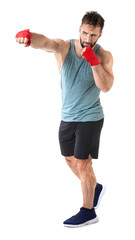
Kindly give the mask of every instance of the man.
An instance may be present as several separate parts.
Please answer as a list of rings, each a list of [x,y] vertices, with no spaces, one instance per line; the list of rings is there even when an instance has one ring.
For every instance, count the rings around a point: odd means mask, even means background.
[[[113,84],[114,79],[112,70],[113,60],[112,54],[101,47],[96,43],[101,36],[104,25],[104,20],[101,15],[96,12],[87,12],[82,19],[81,25],[79,29],[81,39],[64,41],[60,39],[50,39],[43,35],[35,33],[32,33],[28,30],[21,31],[16,36],[16,41],[21,44],[25,44],[25,47],[31,46],[32,47],[54,53],[61,76],[62,98],[63,103],[61,121],[59,131],[59,138],[62,156],[63,155],[67,163],[75,175],[80,179],[83,197],[83,205],[78,213],[64,222],[64,225],[70,227],[77,227],[97,222],[98,218],[95,212],[95,208],[97,208],[104,191],[104,187],[100,184],[96,182],[96,178],[92,166],[92,159],[97,159],[99,147],[100,135],[104,119],[104,115],[99,96],[101,91],[106,92],[110,90]]]

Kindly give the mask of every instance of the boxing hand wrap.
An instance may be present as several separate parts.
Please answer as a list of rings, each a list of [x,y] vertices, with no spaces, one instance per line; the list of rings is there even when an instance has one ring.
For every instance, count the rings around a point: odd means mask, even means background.
[[[31,43],[31,36],[30,29],[26,29],[26,30],[21,31],[16,34],[16,38],[22,37],[25,38],[29,39],[28,45],[32,44]]]
[[[91,47],[87,47],[85,51],[84,50],[83,55],[87,62],[89,62],[90,66],[93,66],[101,64],[100,63],[92,48]]]

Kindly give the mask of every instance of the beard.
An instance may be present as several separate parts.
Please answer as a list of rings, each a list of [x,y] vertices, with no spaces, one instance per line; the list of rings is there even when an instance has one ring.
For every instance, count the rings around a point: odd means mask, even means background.
[[[96,40],[93,44],[91,43],[82,42],[81,36],[80,39],[80,43],[82,48],[89,47],[84,45],[85,43],[91,47],[92,49],[94,47],[97,41]]]

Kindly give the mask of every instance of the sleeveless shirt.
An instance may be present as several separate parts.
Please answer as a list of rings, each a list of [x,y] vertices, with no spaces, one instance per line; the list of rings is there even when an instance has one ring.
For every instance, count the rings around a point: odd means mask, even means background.
[[[93,121],[97,121],[105,117],[104,116],[104,115],[99,96],[101,90],[96,86],[93,75],[91,66],[90,65],[84,58],[78,58],[75,52],[74,40],[70,40],[70,48],[67,54],[63,64],[60,72],[61,78],[62,100],[61,120],[62,120],[66,122],[80,122]],[[96,43],[96,47],[93,50],[97,56],[101,46],[97,44]]]

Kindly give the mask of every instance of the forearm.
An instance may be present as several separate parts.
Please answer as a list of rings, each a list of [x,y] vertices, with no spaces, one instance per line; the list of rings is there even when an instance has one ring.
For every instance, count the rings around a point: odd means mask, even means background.
[[[43,51],[46,47],[47,48],[48,41],[49,39],[43,35],[42,34],[32,33],[31,34],[31,45],[30,46],[36,49],[43,49]]]
[[[91,47],[87,47],[83,53],[83,55],[87,62],[89,62],[90,66],[91,66],[94,78],[94,79],[96,86],[104,92],[106,92],[110,90],[113,84],[113,79],[112,66],[113,60],[112,62],[112,57],[109,52],[106,54],[104,50],[104,58],[103,56],[100,63],[92,48]]]
[[[110,90],[113,84],[113,76],[104,70],[104,69],[101,64],[99,65],[92,66],[92,70],[94,78],[94,79],[96,86],[104,92],[106,92]]]

